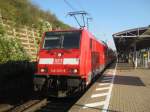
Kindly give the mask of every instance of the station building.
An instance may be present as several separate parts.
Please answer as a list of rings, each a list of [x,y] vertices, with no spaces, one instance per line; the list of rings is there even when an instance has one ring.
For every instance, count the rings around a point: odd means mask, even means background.
[[[113,34],[113,37],[115,44],[117,50],[118,62],[126,63],[130,63],[132,65],[136,68],[150,68],[150,26],[146,27],[143,27],[131,29],[123,31]]]

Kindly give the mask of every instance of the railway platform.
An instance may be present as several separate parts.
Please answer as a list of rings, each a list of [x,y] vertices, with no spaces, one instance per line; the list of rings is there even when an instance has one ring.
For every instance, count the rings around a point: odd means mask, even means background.
[[[145,69],[139,68],[135,69],[132,65],[130,65],[127,63],[117,63],[115,66],[115,64],[110,67],[111,68],[106,69],[102,76],[95,82],[79,100],[70,108],[69,112],[118,112],[149,112],[150,110],[150,69]]]
[[[115,77],[114,84],[110,101],[109,108],[108,110],[110,110],[122,112],[149,112],[150,110],[150,69],[144,69],[140,68],[134,69],[133,67],[126,63],[118,63],[117,71]]]

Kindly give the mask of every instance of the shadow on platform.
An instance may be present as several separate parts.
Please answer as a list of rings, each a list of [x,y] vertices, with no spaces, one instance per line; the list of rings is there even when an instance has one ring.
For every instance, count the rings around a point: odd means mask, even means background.
[[[125,85],[136,86],[145,86],[145,85],[142,80],[138,77],[134,76],[125,76],[115,75],[115,78],[113,84]],[[102,78],[104,77],[101,78],[95,82],[102,83],[109,83],[111,80],[110,81],[102,82]],[[110,78],[112,76],[113,78],[113,75],[109,75]],[[106,77],[108,76],[103,76]]]
[[[116,74],[115,79],[113,83],[116,84],[125,85],[138,86],[145,86],[145,85],[142,80],[138,77],[132,76],[122,76],[117,75]]]
[[[116,71],[115,79],[113,83],[116,84],[124,85],[137,86],[145,86],[145,85],[141,79],[138,77],[133,75],[135,74],[132,74],[132,70],[134,70],[133,66],[131,64],[125,63],[117,63],[117,66],[116,70],[120,72],[121,71],[123,72],[130,71],[130,75],[129,72],[124,75],[117,74],[117,73]],[[112,65],[107,68],[107,70],[108,72],[113,70],[115,69],[115,65],[116,65],[114,62]],[[104,75],[99,79],[95,82],[97,82],[101,83],[102,78],[108,75],[113,77],[113,73],[112,75],[110,74],[106,74]],[[104,81],[103,83],[105,83]],[[107,81],[106,83],[108,83]]]

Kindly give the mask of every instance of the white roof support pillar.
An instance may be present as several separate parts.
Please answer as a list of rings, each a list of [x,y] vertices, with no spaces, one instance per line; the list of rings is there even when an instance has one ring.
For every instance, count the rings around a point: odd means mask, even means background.
[[[136,43],[135,41],[134,48],[134,64],[135,70],[137,67],[137,54],[136,47]]]

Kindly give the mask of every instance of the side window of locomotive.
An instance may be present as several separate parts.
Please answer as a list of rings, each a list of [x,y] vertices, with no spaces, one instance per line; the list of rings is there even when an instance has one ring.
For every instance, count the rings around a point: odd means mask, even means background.
[[[92,49],[92,39],[90,39],[90,49]]]

